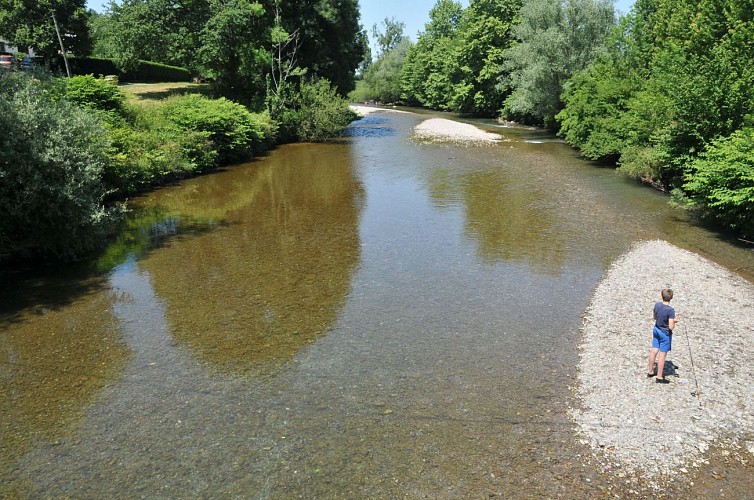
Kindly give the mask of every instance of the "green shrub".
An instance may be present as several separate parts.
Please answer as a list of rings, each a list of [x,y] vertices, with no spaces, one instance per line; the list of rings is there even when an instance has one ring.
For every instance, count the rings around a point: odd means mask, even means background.
[[[140,60],[136,63],[135,67],[121,74],[122,81],[135,82],[186,82],[191,81],[192,75],[187,69],[163,64]]]
[[[181,132],[174,128],[157,126],[152,128],[115,128],[111,130],[112,146],[109,152],[109,162],[103,173],[103,180],[108,187],[119,195],[129,194],[167,179],[185,177],[203,170],[213,165],[216,157],[206,133],[200,132]]]
[[[187,69],[143,60],[137,61],[134,66],[125,70],[120,69],[112,59],[68,56],[69,67],[73,75],[94,75],[99,76],[118,75],[121,80],[129,82],[186,82],[191,80],[192,75]],[[62,56],[58,56],[51,63],[51,69],[54,73],[64,75],[66,70]]]
[[[700,156],[690,163],[686,182],[683,186],[690,198],[700,206],[704,211],[730,229],[746,237],[754,237],[754,126],[734,132],[731,136],[714,141]]]
[[[113,83],[103,78],[96,78],[91,75],[83,75],[81,76],[76,76],[63,80],[65,97],[74,103],[80,106],[105,111],[120,111],[122,107],[125,97],[124,93]]]
[[[303,81],[297,91],[291,89],[285,97],[285,102],[275,119],[279,122],[281,142],[295,141],[321,141],[338,136],[348,124],[356,118],[356,114],[349,108],[348,101],[341,97],[327,80]]]
[[[194,93],[168,99],[165,109],[166,119],[183,131],[205,132],[217,153],[216,163],[223,164],[246,160],[251,158],[268,147],[274,138],[274,129],[267,115],[253,114],[243,106],[223,98],[212,100]]]
[[[98,241],[107,213],[102,202],[106,191],[101,182],[101,174],[106,164],[107,134],[96,117],[57,97],[51,82],[34,79],[27,74],[15,73],[0,75],[0,157],[0,255],[37,256],[72,258],[94,247]]]

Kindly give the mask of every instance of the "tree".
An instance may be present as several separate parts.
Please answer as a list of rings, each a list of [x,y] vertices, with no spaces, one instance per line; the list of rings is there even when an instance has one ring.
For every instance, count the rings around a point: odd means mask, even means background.
[[[380,32],[376,24],[373,28],[373,35],[377,39],[380,51],[377,60],[368,68],[363,77],[363,81],[366,88],[365,92],[368,98],[389,103],[399,102],[402,96],[401,81],[401,76],[406,55],[412,45],[410,40],[403,33],[404,24],[387,18],[382,22],[386,32]]]
[[[544,125],[553,129],[556,125],[555,116],[562,108],[560,97],[565,82],[577,71],[585,68],[594,58],[595,52],[614,25],[614,14],[612,0],[563,0],[556,2],[548,0],[526,0],[520,12],[521,21],[513,29],[513,34],[519,41],[505,52],[504,74],[508,74],[506,80],[513,90],[506,99],[503,113],[509,118]]]
[[[503,53],[512,43],[510,32],[521,6],[521,0],[472,0],[468,8],[464,10],[459,27],[459,48],[455,62],[453,94],[450,99],[450,106],[458,112],[482,115],[493,115],[501,108],[508,91],[506,87],[499,85],[500,68],[503,63]]]
[[[0,76],[0,126],[4,132],[0,136],[0,255],[74,257],[91,248],[107,215],[102,201],[106,193],[101,177],[107,161],[108,135],[96,117],[54,94],[56,90],[51,83],[26,74],[15,72]]]
[[[56,17],[66,51],[83,56],[88,55],[91,47],[87,22],[86,0],[41,0],[33,2],[21,2],[14,0],[0,0],[0,33],[11,43],[20,47],[31,47],[40,55],[49,61],[59,52],[60,48],[52,16]]]
[[[123,0],[120,4],[111,2],[106,13],[92,18],[90,24],[94,39],[94,54],[99,57],[112,58],[121,68],[130,69],[140,60],[145,60],[183,67],[197,72],[199,65],[198,52],[202,44],[201,33],[211,14],[210,0]]]
[[[200,54],[202,65],[208,72],[208,76],[214,78],[221,93],[231,98],[252,104],[256,107],[260,107],[265,95],[265,75],[270,69],[270,24],[266,21],[264,8],[260,3],[247,0],[213,0],[211,6],[212,16],[207,22],[202,32],[202,46]]]
[[[621,21],[617,35],[610,38],[606,54],[570,81],[563,96],[565,107],[558,117],[562,124],[561,134],[590,158],[618,157],[621,172],[677,193],[681,199],[685,195],[728,227],[750,235],[751,203],[750,184],[751,164],[742,160],[751,151],[745,145],[751,138],[752,111],[754,107],[754,69],[750,63],[754,58],[754,6],[750,0],[638,0],[630,16]]]
[[[274,25],[275,4],[279,3],[282,28],[289,33],[299,32],[300,47],[297,53],[298,66],[307,69],[307,75],[319,79],[323,78],[332,83],[341,95],[345,95],[354,88],[356,70],[364,56],[363,40],[366,35],[359,25],[359,15],[358,0],[320,0],[316,2],[303,2],[299,0],[263,0],[268,26]]]
[[[453,0],[438,0],[429,14],[430,20],[425,26],[424,32],[420,34],[417,43],[408,50],[401,75],[401,85],[404,99],[409,102],[435,109],[448,109],[453,86],[451,78],[458,48],[457,33],[463,9],[460,3]]]
[[[713,141],[706,151],[689,165],[689,181],[682,185],[695,203],[700,206],[712,217],[727,227],[749,238],[754,237],[754,128],[746,127],[725,138]]]
[[[381,31],[378,25],[374,24],[372,28],[372,34],[376,41],[379,49],[378,56],[379,57],[393,50],[403,41],[407,38],[404,33],[405,27],[405,23],[397,21],[395,18],[386,18],[382,21],[382,25],[385,31]]]

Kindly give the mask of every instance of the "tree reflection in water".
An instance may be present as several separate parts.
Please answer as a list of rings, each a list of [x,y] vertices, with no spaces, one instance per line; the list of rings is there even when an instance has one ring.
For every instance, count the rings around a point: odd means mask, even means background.
[[[160,251],[149,255],[139,264],[151,274],[156,294],[165,301],[170,330],[177,341],[186,344],[198,359],[221,370],[263,372],[284,362],[332,325],[349,292],[351,276],[360,259],[358,225],[363,191],[342,148],[336,145],[296,145],[282,148],[268,161],[236,167],[213,177],[211,182],[188,182],[174,189],[163,190],[144,201],[145,205],[160,205],[170,214],[188,214],[192,219],[224,218],[221,226],[188,239],[173,239]]]

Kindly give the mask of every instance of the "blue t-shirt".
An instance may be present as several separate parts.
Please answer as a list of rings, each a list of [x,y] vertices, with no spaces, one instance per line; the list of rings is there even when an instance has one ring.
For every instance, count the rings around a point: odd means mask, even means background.
[[[657,302],[654,307],[655,326],[657,327],[667,334],[672,333],[669,327],[669,319],[675,319],[675,313],[674,308],[661,302]]]

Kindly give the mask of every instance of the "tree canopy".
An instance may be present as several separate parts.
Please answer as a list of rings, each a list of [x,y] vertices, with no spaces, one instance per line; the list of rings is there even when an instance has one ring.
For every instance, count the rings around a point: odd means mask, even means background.
[[[273,28],[298,35],[295,57],[297,66],[305,68],[308,76],[329,80],[342,95],[353,89],[355,70],[363,58],[365,34],[359,24],[358,0],[325,0],[314,2],[286,0],[124,0],[119,3],[111,2],[106,13],[92,18],[91,25],[95,40],[95,55],[112,58],[125,68],[141,59],[185,67],[216,80],[223,93],[251,102],[258,101],[265,88],[265,76],[269,73],[271,60],[270,52],[275,44]]]
[[[33,47],[38,54],[49,59],[59,52],[60,47],[53,19],[53,14],[57,21],[66,51],[79,55],[88,55],[91,47],[87,19],[86,0],[44,0],[32,1],[0,0],[0,35],[20,48]]]

